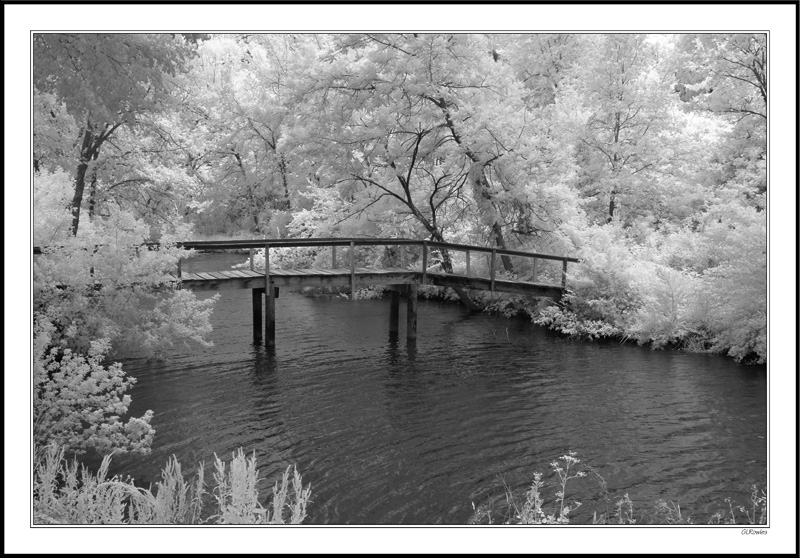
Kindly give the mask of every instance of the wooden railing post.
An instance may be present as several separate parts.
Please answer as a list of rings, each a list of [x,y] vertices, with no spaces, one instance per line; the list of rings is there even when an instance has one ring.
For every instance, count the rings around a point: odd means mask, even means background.
[[[422,268],[422,278],[421,283],[426,285],[427,279],[427,267],[428,251],[428,247],[427,240],[423,240]]]
[[[399,248],[400,248],[400,266],[401,268],[405,268],[405,246],[401,244]]]
[[[181,279],[182,273],[182,259],[180,256],[177,263],[177,275],[178,279]]]
[[[567,267],[568,263],[566,259],[563,260],[563,266],[562,277],[561,286],[563,290],[566,286],[567,271]]]
[[[466,249],[466,255],[465,253],[466,259],[466,273],[467,277],[471,277],[470,262],[470,251]]]
[[[355,257],[354,249],[355,245],[353,240],[350,243],[350,275],[351,273],[350,282],[350,288],[351,300],[355,300]]]
[[[331,266],[332,270],[337,268],[337,249],[336,245],[332,245],[331,247],[332,251],[332,255]]]
[[[254,255],[255,253],[253,248],[249,248],[249,262],[250,262],[249,266],[251,271],[255,270],[254,269]]]
[[[493,248],[491,253],[490,268],[490,290],[493,294],[495,290],[495,270],[496,250],[497,249]]]

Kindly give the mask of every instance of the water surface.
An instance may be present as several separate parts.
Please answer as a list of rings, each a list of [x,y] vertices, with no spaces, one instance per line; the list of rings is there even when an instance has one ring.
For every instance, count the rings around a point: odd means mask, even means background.
[[[677,501],[703,521],[729,496],[744,503],[749,483],[766,480],[766,368],[739,365],[724,357],[652,350],[629,345],[569,341],[525,320],[470,313],[458,305],[420,300],[417,343],[405,341],[405,304],[401,302],[400,336],[388,334],[388,299],[352,301],[337,296],[311,297],[282,290],[276,302],[276,347],[274,353],[252,344],[250,291],[224,291],[212,314],[214,348],[176,347],[163,361],[125,359],[124,369],[139,380],[132,390],[134,416],[152,408],[156,433],[152,455],[116,458],[114,467],[146,483],[156,482],[167,458],[174,453],[187,470],[205,460],[208,479],[214,453],[227,458],[239,447],[256,454],[264,481],[262,495],[289,464],[296,464],[313,491],[307,524],[466,524],[472,513],[472,503],[502,505],[505,484],[519,493],[529,485],[536,470],[551,487],[555,480],[548,463],[571,450],[605,479],[609,500],[604,500],[598,479],[592,475],[571,484],[584,504],[574,518],[582,522],[626,492],[641,511],[660,498]],[[183,266],[185,271],[227,269],[245,255],[202,255]]]

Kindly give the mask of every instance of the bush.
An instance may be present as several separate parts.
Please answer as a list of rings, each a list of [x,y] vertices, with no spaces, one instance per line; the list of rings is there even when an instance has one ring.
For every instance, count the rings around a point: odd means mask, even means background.
[[[108,340],[93,341],[87,355],[76,353],[70,349],[52,345],[55,325],[37,314],[34,325],[33,389],[33,437],[37,444],[55,443],[66,447],[74,453],[83,453],[92,448],[101,454],[113,451],[149,453],[155,430],[149,425],[154,413],[147,411],[141,418],[131,418],[124,424],[119,417],[127,412],[132,398],[124,393],[136,380],[125,375],[120,364],[116,363],[107,367],[103,366],[103,360],[110,347]]]

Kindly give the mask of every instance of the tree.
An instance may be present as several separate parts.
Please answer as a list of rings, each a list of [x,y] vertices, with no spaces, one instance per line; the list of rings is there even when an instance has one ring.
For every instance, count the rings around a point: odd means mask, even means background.
[[[499,63],[494,58],[487,37],[475,35],[374,35],[336,36],[322,57],[316,75],[308,80],[302,98],[303,111],[288,139],[322,175],[315,174],[324,186],[337,186],[354,204],[353,216],[360,215],[369,208],[392,208],[418,223],[429,237],[436,240],[463,233],[465,218],[499,247],[507,247],[503,208],[512,194],[508,181],[520,165],[534,166],[539,162],[536,150],[530,149],[523,91],[508,65]],[[451,269],[448,253],[443,253],[444,269]],[[506,269],[512,269],[511,261],[504,257]]]
[[[165,75],[174,74],[180,67],[185,52],[181,40],[165,35],[133,34],[35,34],[33,39],[34,87],[41,93],[51,93],[65,105],[67,113],[73,117],[79,126],[74,194],[71,205],[73,235],[78,233],[81,210],[90,165],[98,158],[104,146],[121,126],[135,126],[143,113],[157,109],[166,92],[167,86]]]
[[[728,139],[714,155],[723,169],[717,183],[738,183],[745,198],[753,200],[766,190],[766,132],[768,95],[766,34],[691,34],[682,36],[676,46],[676,88],[689,109],[722,116],[732,124]]]
[[[514,34],[492,35],[491,39],[495,45],[492,52],[496,60],[509,64],[513,68],[516,78],[525,86],[525,101],[529,106],[539,108],[554,104],[557,93],[563,82],[573,73],[576,66],[580,64],[580,56],[584,51],[583,36],[574,34]]]
[[[690,34],[682,36],[677,46],[681,59],[681,64],[677,73],[678,83],[675,88],[682,93],[683,98],[707,110],[732,116],[736,119],[753,118],[766,126],[768,97],[767,92],[767,63],[766,34]]]
[[[696,153],[687,142],[687,136],[677,126],[677,98],[671,91],[655,45],[645,35],[594,35],[586,45],[596,54],[586,66],[578,71],[560,93],[559,106],[564,119],[570,123],[566,132],[574,138],[574,150],[580,170],[578,187],[588,202],[586,207],[592,210],[597,221],[610,222],[624,213],[623,218],[629,223],[638,218],[657,216],[662,210],[658,206],[665,204],[685,175],[685,169]]]
[[[309,37],[292,35],[221,35],[212,37],[201,45],[181,83],[188,93],[182,108],[186,120],[191,122],[192,131],[187,137],[193,137],[192,162],[193,174],[202,182],[207,204],[198,220],[204,227],[222,229],[232,225],[259,233],[279,230],[292,218],[288,215],[297,192],[302,190],[306,181],[293,168],[291,154],[281,142],[291,111],[290,96],[295,81],[302,75],[317,53]]]

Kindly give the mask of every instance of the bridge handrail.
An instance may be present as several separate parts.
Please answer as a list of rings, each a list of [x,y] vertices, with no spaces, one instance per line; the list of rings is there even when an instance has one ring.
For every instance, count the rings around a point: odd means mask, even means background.
[[[442,248],[466,252],[466,263],[467,277],[470,277],[470,263],[469,254],[473,251],[491,254],[490,269],[491,291],[494,292],[497,256],[516,256],[534,259],[533,272],[533,281],[537,281],[536,260],[540,259],[562,261],[561,287],[566,289],[567,267],[568,262],[581,262],[578,258],[573,257],[471,245],[424,240],[397,238],[340,238],[270,239],[203,241],[188,241],[176,242],[175,246],[187,249],[218,250],[249,249],[251,253],[250,266],[253,270],[252,250],[267,247],[271,248],[290,247],[332,247],[332,262],[336,268],[336,246],[351,246],[350,269],[351,283],[355,285],[355,259],[352,255],[352,250],[357,246],[422,246],[422,284],[427,283],[428,263],[430,248]],[[155,242],[142,244],[149,250],[157,250],[161,244]],[[265,278],[269,283],[269,254],[265,261]],[[181,278],[181,259],[178,259],[177,276]],[[33,254],[42,254],[42,247],[33,247]]]
[[[528,257],[560,261],[579,262],[579,258],[549,254],[462,244],[426,240],[395,238],[329,238],[325,239],[267,239],[216,241],[189,241],[176,243],[176,245],[187,249],[238,249],[263,248],[267,243],[272,247],[310,247],[349,246],[351,243],[356,246],[387,246],[391,245],[424,246],[451,249],[465,251],[471,251],[513,256]],[[148,245],[157,245],[157,243],[148,243]]]
[[[262,248],[268,243],[271,247],[307,247],[348,246],[352,243],[357,246],[403,245],[436,247],[464,251],[471,251],[489,253],[500,255],[527,257],[560,261],[579,262],[579,258],[549,254],[454,243],[425,240],[397,238],[326,238],[324,239],[269,239],[235,240],[191,241],[175,242],[176,246],[187,249],[216,250]],[[161,243],[144,243],[149,249],[157,249]],[[33,254],[41,254],[44,247],[33,246]]]

